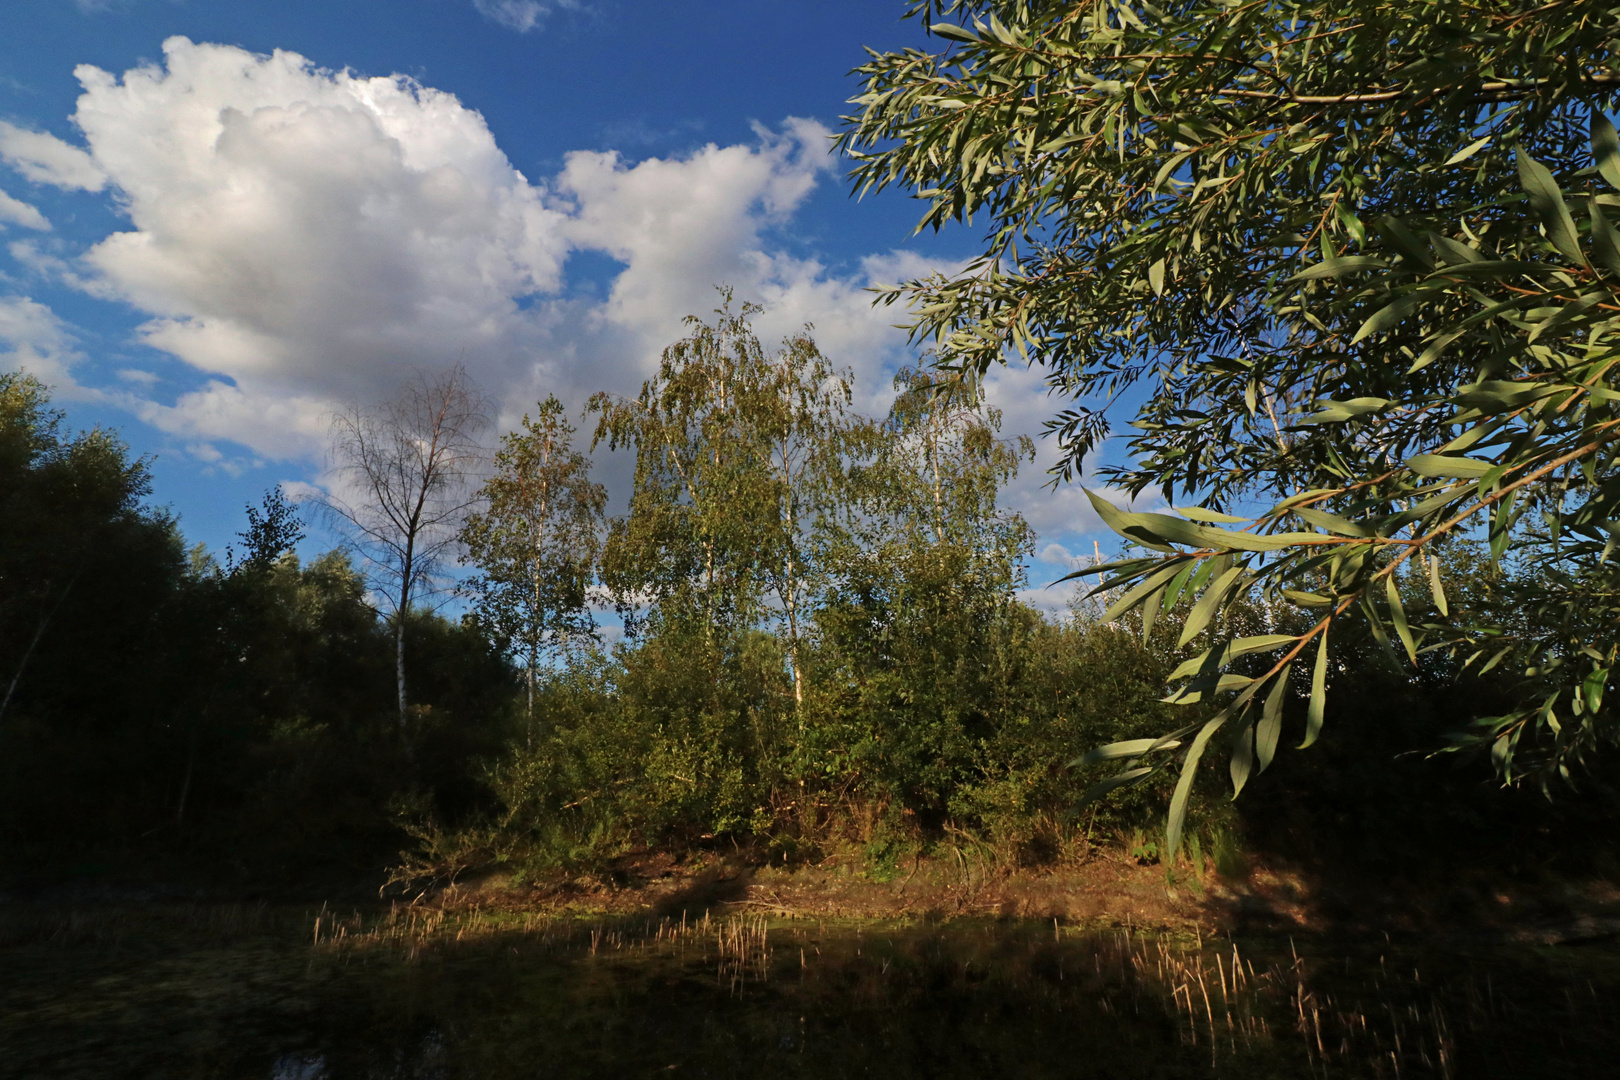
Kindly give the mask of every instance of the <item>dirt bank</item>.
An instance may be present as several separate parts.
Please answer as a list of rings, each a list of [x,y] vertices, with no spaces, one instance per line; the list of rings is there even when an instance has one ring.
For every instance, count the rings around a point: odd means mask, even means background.
[[[708,912],[753,912],[783,917],[857,919],[985,917],[1041,919],[1089,927],[1128,927],[1186,933],[1442,933],[1559,943],[1620,934],[1620,887],[1605,879],[1570,880],[1413,882],[1367,874],[1315,874],[1287,868],[1252,866],[1240,879],[1184,869],[1171,881],[1161,866],[1104,850],[1083,861],[1039,869],[1006,869],[922,856],[900,864],[894,874],[875,874],[855,857],[834,857],[815,865],[783,866],[755,863],[742,856],[645,854],[623,858],[601,873],[522,885],[499,873],[424,894],[424,901],[442,906],[525,909],[558,913],[679,915]]]

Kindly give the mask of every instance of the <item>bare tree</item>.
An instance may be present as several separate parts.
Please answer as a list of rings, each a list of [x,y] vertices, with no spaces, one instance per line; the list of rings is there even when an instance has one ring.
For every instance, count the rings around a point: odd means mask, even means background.
[[[441,373],[417,372],[389,401],[372,408],[352,404],[332,418],[330,463],[341,479],[324,502],[336,525],[364,560],[373,586],[394,629],[399,722],[403,733],[407,719],[405,623],[412,604],[439,593],[445,559],[455,547],[461,526],[476,496],[478,472],[485,452],[478,438],[489,423],[487,401],[459,364]]]

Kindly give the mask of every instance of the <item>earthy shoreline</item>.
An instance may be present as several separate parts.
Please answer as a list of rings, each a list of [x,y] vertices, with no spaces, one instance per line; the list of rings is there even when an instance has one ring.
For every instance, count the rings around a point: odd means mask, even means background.
[[[806,866],[760,866],[740,858],[694,857],[682,861],[661,852],[623,860],[605,873],[542,884],[514,884],[507,875],[494,874],[423,892],[414,901],[449,910],[473,908],[587,916],[755,913],[771,917],[861,920],[983,918],[1056,921],[1068,927],[1137,929],[1176,934],[1436,934],[1473,940],[1512,940],[1540,944],[1570,943],[1620,935],[1620,886],[1605,879],[1428,883],[1327,879],[1284,868],[1253,867],[1241,881],[1184,869],[1170,882],[1163,867],[1105,851],[1083,862],[1034,869],[976,868],[932,858],[915,859],[890,881],[877,880],[848,857]]]

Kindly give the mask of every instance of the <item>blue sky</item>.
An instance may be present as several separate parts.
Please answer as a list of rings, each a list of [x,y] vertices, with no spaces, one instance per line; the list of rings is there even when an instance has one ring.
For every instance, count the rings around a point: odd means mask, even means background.
[[[322,483],[325,418],[336,404],[381,399],[412,366],[440,367],[460,357],[510,422],[548,392],[577,407],[593,391],[633,392],[688,313],[707,313],[720,281],[767,307],[756,326],[770,340],[811,321],[824,353],[855,370],[861,406],[879,412],[893,368],[909,359],[898,311],[872,308],[866,287],[965,259],[977,247],[971,231],[912,236],[920,206],[897,192],[855,201],[828,146],[866,46],[890,50],[924,41],[899,0],[746,0],[634,5],[620,0],[6,0],[0,31],[0,367],[27,367],[51,383],[75,426],[114,425],[136,451],[153,456],[157,498],[178,512],[187,537],[220,548],[243,526],[242,507],[279,482],[297,490]],[[1037,465],[1007,495],[1041,533],[1035,584],[1059,576],[1065,551],[1089,550],[1097,524],[1077,490],[1049,492]],[[1034,433],[1055,408],[1034,372],[1006,371],[991,384],[1010,431]],[[622,497],[627,462],[602,459],[599,472]]]

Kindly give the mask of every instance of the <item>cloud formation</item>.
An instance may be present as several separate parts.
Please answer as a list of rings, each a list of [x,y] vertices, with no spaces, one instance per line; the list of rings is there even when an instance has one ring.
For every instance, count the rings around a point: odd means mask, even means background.
[[[9,125],[0,126],[0,156],[29,181],[114,194],[129,224],[74,259],[30,240],[13,241],[11,252],[35,273],[145,312],[140,336],[200,374],[200,385],[176,398],[161,398],[150,374],[124,366],[104,392],[199,456],[318,462],[326,444],[327,418],[340,403],[380,400],[413,368],[437,369],[457,360],[500,401],[503,426],[549,392],[577,409],[594,390],[633,394],[688,315],[717,307],[716,282],[767,306],[754,325],[767,346],[811,323],[824,354],[855,371],[856,409],[878,415],[888,407],[893,367],[910,360],[898,310],[873,306],[867,287],[944,269],[906,252],[875,252],[844,273],[787,250],[777,234],[835,168],[824,126],[802,118],[756,129],[750,142],[635,161],[613,152],[570,152],[556,175],[527,178],[505,157],[483,117],[453,96],[402,76],[368,77],[321,68],[294,52],[257,53],[175,37],[164,43],[162,62],[115,75],[87,65],[75,71],[84,89],[74,116],[84,147]],[[1044,489],[1055,446],[1038,439],[1038,462],[1027,466],[1005,497],[1046,538],[1095,530],[1100,524],[1079,488]],[[78,355],[65,328],[38,303],[15,299],[10,315],[16,355],[64,377]],[[1006,411],[1004,434],[1035,433],[1051,411],[1039,370],[1008,368],[988,375],[990,401]],[[581,253],[607,257],[614,269],[592,281],[569,263]],[[1041,607],[1060,608],[1071,591],[1033,589],[1029,598]],[[34,208],[18,201],[15,224],[50,227]],[[1054,564],[1032,568],[1037,588],[1068,569]],[[630,463],[616,460],[603,469],[611,488]]]
[[[47,307],[23,296],[0,296],[0,370],[22,370],[33,375],[54,388],[60,396],[70,399],[87,396],[76,384],[69,370],[70,366],[83,359],[71,330]]]
[[[538,27],[554,8],[575,9],[579,7],[577,0],[555,0],[545,4],[537,0],[473,0],[473,7],[488,20],[521,33],[526,33]]]
[[[70,189],[101,191],[105,185],[107,177],[88,153],[50,134],[24,129],[0,120],[0,158],[30,181]]]
[[[814,322],[825,349],[875,387],[901,343],[889,311],[873,310],[862,288],[871,280],[923,268],[904,256],[875,256],[852,278],[837,278],[816,262],[773,250],[767,234],[795,211],[831,168],[826,128],[805,119],[758,131],[751,145],[703,147],[683,157],[627,162],[615,153],[573,152],[557,176],[531,182],[507,161],[481,115],[448,94],[399,76],[369,78],[321,69],[295,53],[258,54],[174,37],[164,44],[164,62],[115,75],[87,65],[75,71],[84,88],[74,117],[87,149],[18,128],[0,131],[0,154],[24,175],[66,187],[112,186],[131,225],[94,245],[75,266],[56,263],[33,247],[17,248],[38,272],[147,312],[142,337],[205,375],[205,384],[171,404],[141,403],[142,418],[187,439],[229,439],[267,457],[314,459],[324,441],[324,417],[337,402],[380,398],[412,367],[436,368],[458,359],[514,411],[550,391],[578,404],[592,390],[633,391],[687,315],[715,307],[714,282],[771,307],[759,330],[769,339]],[[571,288],[564,269],[570,254],[600,251],[623,265],[605,297]]]
[[[525,328],[519,299],[556,288],[565,251],[560,218],[502,155],[481,116],[450,96],[400,77],[368,78],[320,70],[295,53],[266,56],[174,38],[165,43],[165,67],[134,68],[120,79],[88,65],[76,70],[84,89],[75,115],[94,160],[120,193],[133,228],[105,238],[84,256],[102,289],[152,314],[144,338],[218,380],[149,417],[172,431],[235,440],[276,456],[307,454],[320,417],[335,400],[371,397],[412,366],[440,366],[463,354],[487,367],[511,355]]]
[[[51,227],[50,223],[36,207],[16,199],[0,189],[0,229],[9,223],[40,231],[49,231]]]

